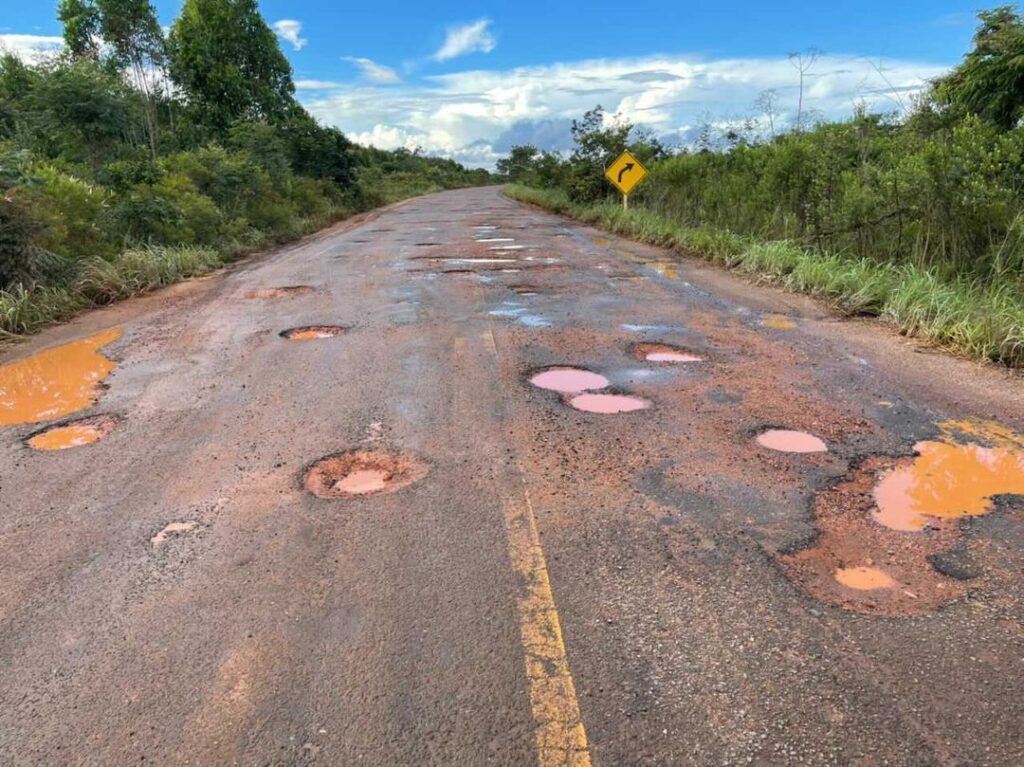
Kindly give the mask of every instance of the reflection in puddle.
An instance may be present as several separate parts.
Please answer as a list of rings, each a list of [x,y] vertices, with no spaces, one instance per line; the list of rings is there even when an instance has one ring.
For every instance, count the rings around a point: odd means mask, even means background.
[[[683,363],[704,361],[702,357],[667,344],[653,343],[643,343],[632,346],[632,355],[637,359],[651,362],[670,363]]]
[[[883,571],[874,567],[863,566],[859,567],[838,568],[834,574],[836,581],[842,585],[855,590],[870,590],[892,588],[896,586],[896,581]]]
[[[0,426],[41,422],[58,418],[91,406],[98,396],[98,386],[117,365],[97,351],[121,337],[122,329],[114,328],[95,335],[37,353],[25,359],[0,367]]]
[[[577,393],[593,389],[602,389],[609,385],[608,379],[601,375],[588,370],[572,368],[557,368],[546,370],[536,374],[530,378],[530,383],[539,388],[562,393]]]
[[[827,452],[828,448],[820,438],[805,432],[788,430],[772,429],[761,433],[756,440],[763,447],[777,451],[793,453],[808,453]]]
[[[85,418],[69,423],[52,427],[36,434],[27,440],[28,446],[35,450],[50,451],[56,451],[83,446],[97,442],[117,427],[118,419],[112,416],[101,415]]]
[[[910,464],[893,469],[883,475],[874,489],[874,496],[877,507],[872,516],[876,521],[892,529],[904,531],[920,531],[933,520],[985,515],[993,510],[993,497],[1006,494],[1024,494],[1024,451],[1008,445],[989,447],[979,445],[926,441],[915,445],[916,456]]]
[[[504,258],[495,257],[491,258],[453,258],[445,259],[445,263],[460,264],[489,264],[516,263],[517,259],[513,258]]]
[[[773,329],[787,330],[795,328],[796,324],[787,316],[780,314],[769,314],[764,317],[761,324],[765,327]]]
[[[592,393],[584,393],[571,398],[568,403],[572,408],[585,412],[603,414],[615,414],[632,412],[649,408],[651,405],[650,401],[640,397],[628,395]]]

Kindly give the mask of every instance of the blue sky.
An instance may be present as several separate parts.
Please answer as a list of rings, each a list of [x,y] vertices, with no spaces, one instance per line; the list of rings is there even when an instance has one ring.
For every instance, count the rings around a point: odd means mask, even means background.
[[[334,0],[262,0],[260,10],[281,35],[281,43],[294,68],[299,98],[318,118],[340,128],[359,141],[386,147],[416,146],[478,165],[489,165],[514,142],[530,141],[552,149],[566,146],[568,121],[597,103],[645,125],[671,142],[687,143],[704,121],[724,127],[747,121],[766,131],[766,118],[752,104],[764,90],[774,91],[778,123],[792,122],[795,113],[796,75],[786,53],[813,47],[823,52],[809,73],[806,102],[813,115],[832,118],[849,114],[858,103],[882,111],[904,110],[925,81],[957,63],[969,45],[978,4],[940,0],[797,2],[791,0],[712,2],[586,2],[399,3],[382,1],[365,5]],[[54,45],[60,32],[52,2],[7,2],[0,12],[0,45],[29,54]],[[180,5],[178,0],[158,1],[161,22],[170,25]]]

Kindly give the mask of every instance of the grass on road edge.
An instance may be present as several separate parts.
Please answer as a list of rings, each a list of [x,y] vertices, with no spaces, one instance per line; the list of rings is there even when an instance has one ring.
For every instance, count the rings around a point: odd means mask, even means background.
[[[92,257],[75,263],[75,275],[68,283],[57,286],[36,285],[26,286],[17,285],[6,290],[0,289],[0,340],[35,333],[47,325],[66,320],[83,311],[112,303],[190,278],[201,276],[259,250],[238,246],[220,247],[190,246],[152,246],[131,248],[110,259]],[[304,219],[293,232],[274,241],[274,246],[299,239],[362,212],[345,208],[339,208],[321,217]],[[392,204],[396,200],[388,200],[382,204]]]
[[[542,190],[510,184],[503,189],[509,197],[562,214],[593,226],[653,245],[675,249],[786,288],[824,299],[842,314],[876,316],[896,326],[903,334],[924,338],[942,347],[1016,368],[1024,368],[1024,297],[1009,286],[989,286],[963,279],[944,280],[934,273],[908,264],[886,263],[831,254],[823,255],[787,241],[761,241],[724,231],[681,226],[663,215],[638,207],[625,211],[618,204],[607,203],[586,205],[574,203],[561,190]]]

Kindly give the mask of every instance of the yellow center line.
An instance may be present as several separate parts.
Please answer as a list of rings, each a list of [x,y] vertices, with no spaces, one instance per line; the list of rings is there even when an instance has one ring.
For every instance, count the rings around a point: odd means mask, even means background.
[[[522,497],[503,499],[504,520],[512,565],[519,577],[516,597],[532,713],[535,721],[535,739],[540,767],[590,767],[591,763],[588,744],[568,660],[560,621],[530,498],[524,482]],[[498,353],[493,334],[489,329],[482,336],[496,358]]]

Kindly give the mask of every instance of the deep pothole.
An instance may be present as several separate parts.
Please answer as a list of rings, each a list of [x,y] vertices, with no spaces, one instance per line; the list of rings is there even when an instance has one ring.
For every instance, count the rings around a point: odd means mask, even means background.
[[[376,451],[357,450],[332,454],[320,459],[306,471],[303,482],[306,489],[319,498],[332,499],[356,497],[394,492],[410,485],[425,477],[428,470],[425,464],[414,456]]]
[[[118,426],[121,419],[112,415],[96,415],[51,426],[30,436],[26,441],[27,445],[33,449],[44,451],[55,451],[84,446],[98,442]]]
[[[255,299],[280,298],[304,295],[313,292],[314,287],[306,285],[293,285],[253,290],[245,294],[246,298]]]
[[[340,335],[346,332],[346,328],[342,326],[326,325],[312,325],[292,328],[282,331],[279,335],[284,338],[295,341],[304,341],[322,339],[328,338]]]

